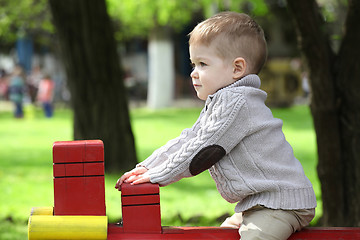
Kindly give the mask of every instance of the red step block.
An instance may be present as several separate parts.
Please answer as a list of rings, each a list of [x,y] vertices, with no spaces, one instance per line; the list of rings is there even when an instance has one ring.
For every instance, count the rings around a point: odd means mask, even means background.
[[[54,143],[53,148],[53,163],[66,163],[87,162],[104,162],[104,148],[102,140],[80,140],[78,141],[58,141]]]
[[[121,186],[122,205],[123,231],[127,233],[162,233],[161,223],[160,202],[159,189],[159,185],[157,184],[146,183],[137,185],[132,185],[125,183]]]
[[[104,170],[104,149],[102,140],[87,140],[85,141],[67,141],[55,142],[53,146],[53,163],[54,185],[54,215],[95,215],[106,216],[105,197]]]
[[[360,228],[358,227],[307,227],[309,228],[305,228],[300,231],[293,234],[291,236],[288,240],[351,240],[360,239]]]

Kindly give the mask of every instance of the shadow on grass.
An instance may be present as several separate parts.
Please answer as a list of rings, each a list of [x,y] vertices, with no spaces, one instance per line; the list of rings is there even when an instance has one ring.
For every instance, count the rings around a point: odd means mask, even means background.
[[[27,221],[16,221],[14,220],[10,217],[9,217],[5,219],[0,219],[0,239],[3,240],[22,240],[27,239]]]

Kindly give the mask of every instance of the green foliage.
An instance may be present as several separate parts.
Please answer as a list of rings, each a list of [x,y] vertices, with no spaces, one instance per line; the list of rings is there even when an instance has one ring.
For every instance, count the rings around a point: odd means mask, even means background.
[[[180,1],[174,0],[139,0],[135,1],[129,0],[122,1],[112,0],[107,0],[109,13],[113,18],[118,20],[121,24],[121,33],[127,36],[127,37],[136,35],[145,36],[147,35],[149,30],[158,27],[171,27],[178,29],[191,20],[192,13],[197,6],[196,1],[190,0],[184,0]]]
[[[176,30],[179,30],[191,21],[194,14],[203,13],[205,17],[209,17],[216,12],[228,10],[237,11],[244,10],[252,13],[256,15],[263,15],[267,13],[267,7],[264,0],[178,0],[125,0],[121,1],[115,0],[106,0],[110,16],[120,24],[119,29],[116,35],[118,40],[138,36],[147,36],[150,30],[156,27],[170,27]],[[25,35],[36,35],[36,39],[41,43],[46,44],[46,37],[49,33],[52,34],[55,30],[51,22],[51,15],[48,7],[47,0],[0,0],[0,40],[11,42],[15,41],[18,36]]]
[[[207,18],[211,17],[214,13],[222,11],[240,11],[259,16],[266,15],[264,14],[268,13],[268,9],[266,4],[264,0],[231,0],[227,1],[223,0],[199,0],[202,9],[204,13],[204,16]]]
[[[268,13],[268,8],[264,0],[253,0],[248,2],[248,5],[249,3],[251,7],[250,12],[257,16],[262,16]]]
[[[328,22],[334,22],[340,19],[338,15],[342,8],[343,9],[348,6],[348,1],[344,0],[317,0],[318,3],[325,21]]]
[[[136,0],[138,1],[128,0],[119,1],[115,0],[107,0],[109,14],[120,23],[120,28],[117,32],[117,38],[120,39],[129,38],[133,36],[147,36],[150,31],[157,27],[170,27],[176,30],[180,30],[191,21],[194,14],[202,14],[206,17],[210,17],[216,12],[229,10],[234,11],[238,11],[245,10],[255,15],[262,15],[267,14],[268,10],[264,0],[254,0],[250,1],[246,0],[232,0],[228,1],[222,0]]]
[[[194,14],[203,14],[206,18],[219,11],[231,10],[234,11],[246,11],[256,15],[262,15],[266,14],[268,10],[264,0],[176,0],[125,0],[121,1],[115,0],[106,0],[109,14],[118,24],[116,34],[117,40],[129,39],[135,36],[147,36],[149,31],[157,27],[169,27],[176,30],[180,30],[193,19]],[[38,42],[46,45],[49,42],[48,35],[54,33],[55,29],[51,21],[51,15],[48,7],[47,0],[0,0],[0,38],[2,41],[13,42],[20,36],[31,35]]]
[[[229,10],[234,11],[242,11],[257,16],[261,16],[266,15],[269,11],[265,0],[261,0],[157,0],[106,0],[110,16],[117,22],[116,40],[130,39],[135,36],[139,36],[146,37],[153,28],[158,27],[170,27],[176,30],[180,30],[190,22],[195,14],[201,14],[206,18],[210,17],[216,12]],[[18,36],[25,35],[31,35],[35,37],[35,41],[47,45],[49,41],[48,35],[54,33],[55,30],[51,22],[51,15],[47,4],[47,0],[0,0],[0,41],[14,42]],[[328,22],[336,22],[339,18],[337,9],[346,7],[348,3],[344,0],[318,0],[320,6],[325,20]]]
[[[2,6],[0,9],[0,38],[1,40],[10,42],[15,40],[18,37],[22,37],[28,35],[36,36],[40,42],[43,41],[45,33],[53,33],[54,29],[50,19],[50,13],[47,7],[47,0],[0,0],[0,6]]]

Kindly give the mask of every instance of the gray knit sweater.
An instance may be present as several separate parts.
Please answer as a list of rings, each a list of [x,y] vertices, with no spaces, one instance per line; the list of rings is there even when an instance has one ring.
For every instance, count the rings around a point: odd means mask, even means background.
[[[256,75],[249,75],[228,86],[219,90],[214,94],[209,96],[199,117],[192,128],[184,130],[181,135],[155,151],[149,158],[139,164],[149,169],[150,181],[164,186],[184,178],[193,176],[189,169],[192,161],[203,149],[209,146],[218,146],[224,150],[224,155],[209,168],[209,172],[216,183],[217,188],[222,197],[229,202],[233,203],[238,202],[234,211],[241,212],[259,204],[272,209],[308,209],[316,207],[316,199],[311,183],[305,175],[301,164],[294,156],[292,148],[286,140],[282,130],[282,121],[273,117],[271,110],[264,104],[267,94],[260,89],[260,78]]]

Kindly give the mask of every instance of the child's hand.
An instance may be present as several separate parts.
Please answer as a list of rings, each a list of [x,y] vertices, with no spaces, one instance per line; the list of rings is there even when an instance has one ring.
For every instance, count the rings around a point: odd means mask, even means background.
[[[146,175],[146,172],[149,170],[144,167],[137,167],[130,171],[125,173],[124,175],[119,178],[115,186],[116,189],[121,190],[121,184],[125,182],[125,183],[138,184],[148,182],[150,182],[150,180],[149,176]]]

